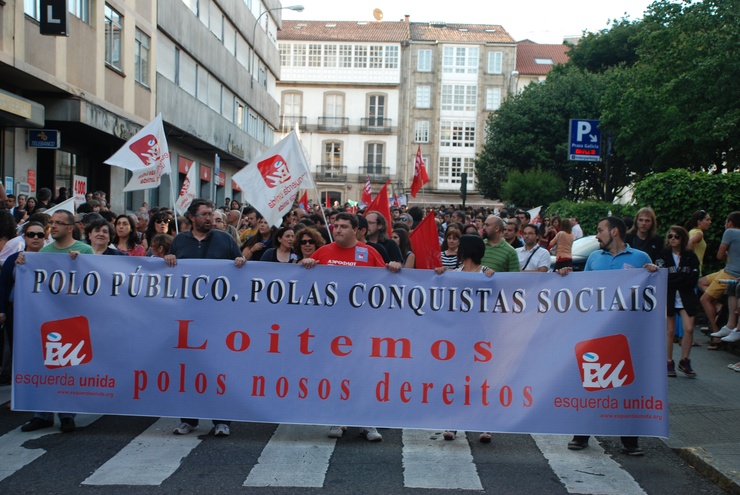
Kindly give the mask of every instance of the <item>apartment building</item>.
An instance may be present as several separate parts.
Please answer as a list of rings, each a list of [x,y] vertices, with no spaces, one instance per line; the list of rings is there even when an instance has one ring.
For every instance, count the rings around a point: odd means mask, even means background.
[[[544,82],[550,70],[557,64],[565,64],[568,60],[567,54],[569,47],[564,44],[540,44],[527,40],[517,42],[517,51],[516,70],[512,79],[512,90],[514,94],[521,92],[526,86],[533,82],[539,83]]]
[[[164,117],[173,166],[181,172],[174,185],[178,190],[189,166],[199,166],[201,195],[221,201],[226,197],[242,197],[230,177],[273,141],[279,113],[275,92],[280,70],[277,43],[281,5],[277,0],[68,0],[69,22],[65,36],[40,35],[41,7],[39,0],[4,0],[0,2],[0,175],[13,191],[34,194],[44,186],[56,191],[61,186],[71,189],[74,176],[85,179],[88,190],[105,190],[115,211],[134,210],[145,200],[151,205],[171,205],[171,189],[168,182],[153,190],[122,194],[128,172],[102,163],[160,111]],[[28,129],[41,129],[46,137],[59,130],[60,140],[32,147]],[[216,154],[222,166],[216,175]]]
[[[390,178],[392,192],[399,195],[408,194],[413,178],[413,163],[420,146],[432,181],[414,201],[431,204],[460,202],[460,176],[468,172],[468,202],[487,203],[475,191],[474,159],[484,142],[485,120],[508,94],[516,61],[516,43],[501,26],[410,22],[409,17],[397,22],[356,22],[286,21],[279,35],[282,75],[277,87],[281,95],[281,131],[286,132],[298,125],[324,202],[327,194],[332,201],[359,200],[362,188],[368,176],[375,192]]]

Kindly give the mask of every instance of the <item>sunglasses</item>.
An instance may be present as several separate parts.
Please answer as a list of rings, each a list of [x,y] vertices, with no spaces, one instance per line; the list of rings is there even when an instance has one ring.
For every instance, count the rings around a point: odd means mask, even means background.
[[[400,217],[400,220],[404,222],[408,220],[408,217],[402,216],[404,217]]]
[[[169,223],[169,219],[158,219],[154,221],[156,222],[154,223]]]
[[[315,244],[315,240],[311,239],[305,239],[300,241],[300,245],[307,245],[309,244],[313,245]]]
[[[25,235],[27,237],[33,239],[31,238],[36,238],[41,239],[45,237],[45,236],[44,232],[26,232]]]
[[[681,237],[680,235],[672,234],[668,234],[667,237],[669,239],[681,239]]]

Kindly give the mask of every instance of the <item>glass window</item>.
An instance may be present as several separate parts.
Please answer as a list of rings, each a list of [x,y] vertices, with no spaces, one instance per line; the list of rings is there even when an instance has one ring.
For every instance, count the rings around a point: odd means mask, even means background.
[[[360,45],[354,45],[354,68],[367,68],[367,47]]]
[[[237,35],[236,30],[234,26],[228,19],[224,19],[224,27],[223,42],[225,47],[231,55],[235,55],[236,51],[236,41]]]
[[[324,117],[328,119],[330,118],[334,118],[338,119],[343,117],[344,98],[344,94],[338,93],[327,93],[324,97]],[[327,124],[332,125],[340,125],[339,121],[332,122],[327,119]]]
[[[475,111],[477,106],[477,85],[452,85],[448,84],[442,86],[441,105],[441,109],[448,111]]]
[[[284,116],[296,117],[302,115],[302,94],[293,92],[285,92],[282,96],[282,112]]]
[[[339,67],[348,68],[352,66],[352,45],[339,45]]]
[[[424,49],[422,50],[418,50],[417,71],[422,72],[430,72],[432,69],[432,49]]]
[[[414,141],[418,143],[425,143],[429,142],[430,138],[430,121],[415,121],[415,137]]]
[[[121,50],[122,36],[122,29],[123,17],[116,11],[106,4],[105,7],[105,63],[119,70],[122,70]]]
[[[90,24],[90,0],[69,0],[68,6],[69,12],[77,17],[87,24]]]
[[[197,76],[196,83],[197,81],[196,95],[199,101],[205,104],[208,104],[208,95],[209,73],[205,68],[201,66],[197,66],[196,69]]]
[[[135,74],[135,80],[140,83],[148,87],[149,85],[150,37],[137,28],[135,32],[135,48],[134,52]]]
[[[340,169],[342,162],[342,142],[327,142],[324,146],[324,154],[323,161],[322,165],[329,169],[335,168]]]
[[[384,145],[381,143],[367,143],[366,164],[366,172],[370,175],[379,175],[383,173],[383,157]]]
[[[324,66],[333,68],[337,66],[337,45],[323,45],[324,53]]]
[[[158,47],[158,55],[156,60],[157,68],[157,72],[169,80],[175,83],[175,44],[160,31],[157,31],[158,39],[157,45]]]
[[[306,66],[306,45],[296,44],[293,47],[293,62],[294,66],[302,67]]]
[[[195,60],[184,52],[180,51],[179,64],[178,83],[181,88],[193,96],[196,96],[197,92],[197,72]]]
[[[223,15],[220,9],[215,3],[211,3],[210,8],[210,20],[209,27],[211,31],[219,40],[223,42]]]
[[[313,67],[320,67],[322,60],[322,44],[308,44],[308,66]]]
[[[390,69],[395,69],[399,67],[399,46],[385,46],[385,68]]]
[[[383,46],[371,45],[369,49],[369,67],[374,69],[378,69],[383,67]]]
[[[443,50],[443,73],[471,74],[477,74],[478,68],[478,57],[479,51],[478,47],[461,47],[445,46]]]
[[[208,98],[208,103],[209,107],[215,111],[220,114],[222,106],[221,95],[222,97],[222,86],[219,81],[214,78],[213,76],[209,75]]]
[[[500,106],[501,100],[501,88],[487,88],[486,93],[486,110],[498,110]]]
[[[488,73],[495,74],[502,74],[502,56],[503,56],[502,52],[488,52]]]
[[[287,67],[291,66],[291,51],[292,45],[285,43],[278,44],[280,56],[280,62],[281,66]]]
[[[226,120],[232,121],[234,114],[234,94],[230,91],[224,87],[222,98],[222,109],[221,114]]]
[[[368,126],[384,126],[385,104],[385,95],[370,95],[368,102]]]
[[[431,86],[417,86],[416,93],[416,108],[431,108]]]
[[[40,0],[24,0],[24,13],[29,16],[39,21],[40,19]]]
[[[467,148],[475,148],[475,137],[476,129],[475,122],[455,121],[442,121],[440,125],[440,147]]]
[[[468,188],[471,189],[474,185],[475,180],[474,173],[474,158],[451,157],[441,156],[439,160],[438,179],[439,184],[455,185],[461,183],[461,174],[464,172],[468,174]]]

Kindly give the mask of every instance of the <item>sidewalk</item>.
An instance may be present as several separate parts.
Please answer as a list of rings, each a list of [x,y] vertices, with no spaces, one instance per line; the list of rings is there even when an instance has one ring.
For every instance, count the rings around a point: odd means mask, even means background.
[[[669,438],[664,442],[691,464],[699,472],[730,493],[740,494],[740,373],[727,368],[727,364],[740,362],[740,346],[733,344],[730,350],[709,351],[706,347],[708,337],[700,332],[698,326],[693,334],[702,347],[693,347],[690,355],[693,369],[697,372],[697,378],[691,380],[677,370],[678,378],[668,378],[669,410]],[[674,359],[677,364],[680,357],[680,348],[677,344],[674,349]]]

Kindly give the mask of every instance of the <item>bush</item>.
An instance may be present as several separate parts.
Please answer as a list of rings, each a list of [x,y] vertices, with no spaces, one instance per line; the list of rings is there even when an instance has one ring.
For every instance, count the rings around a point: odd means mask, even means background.
[[[576,217],[585,235],[590,235],[595,234],[599,220],[608,215],[611,210],[612,216],[633,218],[638,208],[634,206],[617,204],[601,201],[588,201],[575,203],[567,200],[560,200],[550,205],[546,211],[546,215],[558,214],[561,217]]]
[[[547,205],[564,197],[566,193],[566,185],[555,173],[537,168],[521,172],[517,170],[510,171],[505,182],[502,185],[501,191],[502,197],[506,203],[527,205],[534,204]]]

